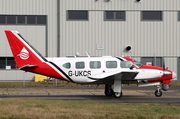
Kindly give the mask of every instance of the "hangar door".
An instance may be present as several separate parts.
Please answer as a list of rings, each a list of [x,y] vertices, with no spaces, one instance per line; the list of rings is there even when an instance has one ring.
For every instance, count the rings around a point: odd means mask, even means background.
[[[148,65],[155,66],[162,67],[162,57],[142,57],[141,59],[141,63],[144,65]]]

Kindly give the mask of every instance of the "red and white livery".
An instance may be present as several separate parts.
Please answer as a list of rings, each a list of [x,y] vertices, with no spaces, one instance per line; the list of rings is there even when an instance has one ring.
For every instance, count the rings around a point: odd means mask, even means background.
[[[36,73],[63,80],[70,82],[81,84],[105,84],[105,96],[113,96],[119,99],[122,95],[121,84],[127,84],[136,83],[138,87],[151,86],[157,86],[157,90],[155,91],[155,95],[159,98],[162,94],[161,87],[159,86],[162,82],[162,89],[165,90],[169,89],[169,84],[172,79],[176,77],[175,73],[169,70],[158,67],[149,66],[145,66],[138,62],[130,58],[124,57],[114,57],[110,56],[96,57],[81,57],[47,58],[44,57],[32,46],[21,36],[19,32],[15,31],[11,31],[7,30],[5,32],[15,60],[17,68],[18,68],[27,72],[31,72]],[[115,87],[112,89],[112,85]]]

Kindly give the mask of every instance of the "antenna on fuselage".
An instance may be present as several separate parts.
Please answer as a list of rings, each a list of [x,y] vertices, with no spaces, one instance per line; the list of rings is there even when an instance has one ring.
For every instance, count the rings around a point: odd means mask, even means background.
[[[91,56],[85,51],[86,55],[89,57]]]
[[[81,53],[77,52],[76,51],[75,58],[80,56],[80,54]]]

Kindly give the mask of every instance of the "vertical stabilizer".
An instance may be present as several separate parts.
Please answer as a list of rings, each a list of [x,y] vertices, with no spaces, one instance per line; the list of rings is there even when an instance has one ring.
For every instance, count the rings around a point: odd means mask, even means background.
[[[37,51],[37,50],[30,45],[19,33],[20,32],[14,31],[5,31],[7,38],[13,54],[17,67],[18,68],[20,68],[26,65],[35,65],[41,62],[45,62],[47,60],[38,52]]]

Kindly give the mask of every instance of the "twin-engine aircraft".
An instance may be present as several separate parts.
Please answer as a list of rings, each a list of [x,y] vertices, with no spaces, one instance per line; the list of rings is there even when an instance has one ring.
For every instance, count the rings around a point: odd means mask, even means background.
[[[31,72],[44,75],[74,83],[83,84],[105,84],[105,96],[113,96],[116,98],[120,98],[122,95],[121,84],[130,84],[134,83],[138,85],[138,87],[153,86],[157,86],[157,90],[155,92],[156,97],[160,97],[162,94],[160,83],[162,83],[162,89],[166,91],[169,89],[169,84],[172,79],[176,77],[175,73],[167,69],[158,67],[149,66],[145,66],[138,62],[133,59],[125,57],[113,57],[109,56],[97,57],[82,57],[48,58],[43,57],[36,49],[32,46],[21,36],[19,32],[15,31],[5,31],[10,46],[16,63],[16,67],[27,72]],[[111,86],[114,85],[114,88]]]

